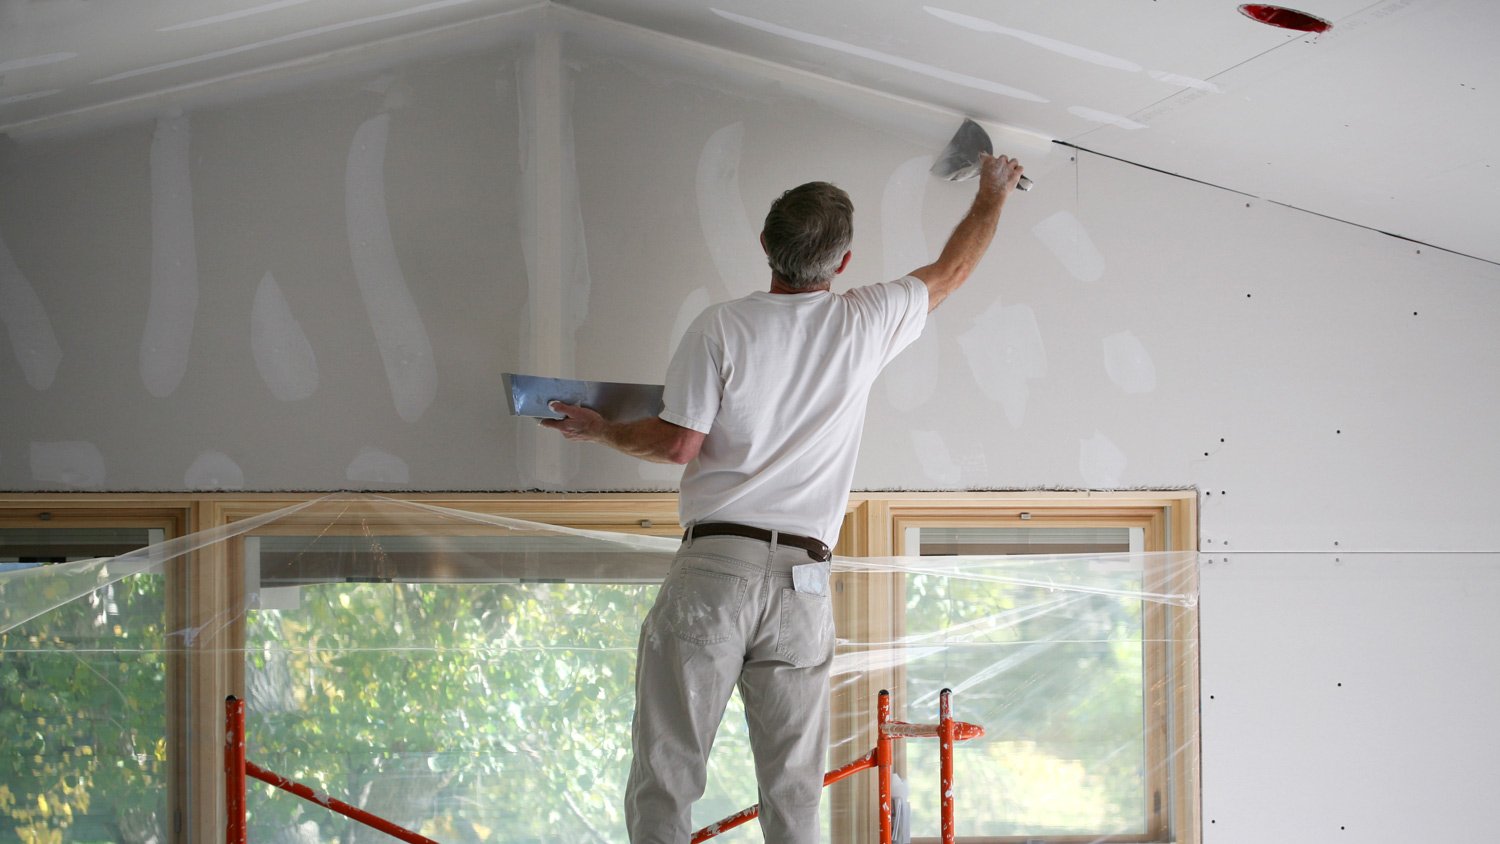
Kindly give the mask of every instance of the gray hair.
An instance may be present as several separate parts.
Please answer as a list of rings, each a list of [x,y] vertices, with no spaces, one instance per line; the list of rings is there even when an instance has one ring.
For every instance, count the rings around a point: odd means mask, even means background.
[[[845,191],[827,182],[811,182],[788,190],[773,202],[766,218],[762,234],[770,267],[775,277],[788,287],[799,290],[818,287],[834,277],[852,240],[852,202]]]

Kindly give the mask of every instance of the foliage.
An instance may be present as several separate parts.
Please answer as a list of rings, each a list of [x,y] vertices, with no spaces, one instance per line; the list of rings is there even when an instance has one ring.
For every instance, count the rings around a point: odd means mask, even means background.
[[[162,577],[141,574],[120,581],[0,635],[0,735],[6,736],[6,752],[0,755],[0,836],[28,844],[59,844],[63,841],[142,841],[160,832],[166,763]],[[45,573],[37,571],[36,581],[46,581]]]
[[[1140,600],[927,575],[909,575],[907,579],[907,630],[922,632],[912,640],[939,650],[907,665],[907,685],[914,710],[908,720],[935,721],[939,688],[954,688],[955,718],[984,725],[986,737],[960,747],[955,756],[955,784],[960,795],[986,795],[985,800],[964,801],[962,832],[967,835],[1032,836],[1145,831],[1143,715],[1142,606]],[[915,824],[927,826],[936,822],[937,750],[931,743],[914,743],[908,750]]]

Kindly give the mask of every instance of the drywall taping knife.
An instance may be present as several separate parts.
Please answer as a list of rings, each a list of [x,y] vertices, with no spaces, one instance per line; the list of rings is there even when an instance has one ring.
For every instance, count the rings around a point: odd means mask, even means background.
[[[551,419],[565,418],[550,409],[549,402],[556,401],[592,409],[611,421],[629,421],[658,415],[663,408],[663,385],[588,381],[502,373],[510,411],[513,415]]]
[[[931,174],[945,180],[960,181],[971,179],[979,175],[980,153],[993,154],[993,144],[989,135],[980,125],[970,119],[966,119],[930,169]],[[1029,191],[1033,185],[1032,180],[1023,175],[1015,186],[1018,191]]]

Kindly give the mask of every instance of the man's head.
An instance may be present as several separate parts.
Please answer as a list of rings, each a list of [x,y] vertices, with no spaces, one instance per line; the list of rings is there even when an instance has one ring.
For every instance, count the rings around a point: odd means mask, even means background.
[[[761,238],[773,276],[785,286],[794,290],[816,289],[825,285],[842,269],[852,238],[852,202],[845,191],[827,182],[810,182],[787,191],[774,201],[766,218]]]

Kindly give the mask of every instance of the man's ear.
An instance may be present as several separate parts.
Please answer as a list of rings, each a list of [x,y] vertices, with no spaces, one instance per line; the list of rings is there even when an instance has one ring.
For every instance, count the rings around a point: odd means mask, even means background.
[[[769,254],[767,246],[764,232],[762,232],[759,237],[760,244],[764,253]]]
[[[835,275],[842,273],[848,266],[852,258],[852,251],[846,251],[838,268],[835,272]]]

